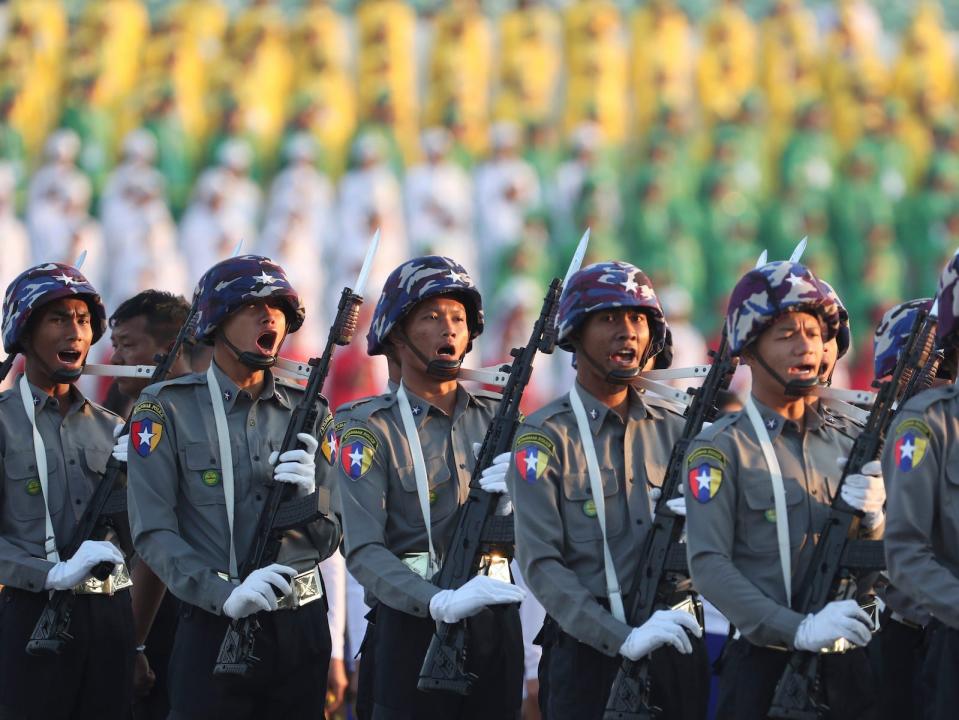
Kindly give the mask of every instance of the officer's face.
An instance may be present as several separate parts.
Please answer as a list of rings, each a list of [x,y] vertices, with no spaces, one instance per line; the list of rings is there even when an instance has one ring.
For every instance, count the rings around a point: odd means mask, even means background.
[[[425,300],[415,306],[406,317],[404,321],[404,331],[414,346],[430,360],[457,360],[463,357],[469,342],[469,331],[466,308],[463,303],[453,298],[441,296]],[[402,341],[396,343],[401,365],[406,366],[408,362],[414,366],[422,364],[411,355],[407,357],[409,350]]]
[[[630,371],[636,369],[650,341],[650,330],[647,314],[634,308],[619,308],[600,311],[590,314],[582,326],[580,333],[580,345],[597,362],[604,368],[605,373],[612,371]],[[595,372],[591,363],[578,362],[577,366]]]
[[[147,331],[147,318],[141,315],[116,324],[112,329],[111,342],[113,347],[112,364],[125,366],[150,365],[155,362],[156,355],[166,351]],[[117,378],[116,383],[120,392],[129,397],[137,397],[150,381],[130,378]]]
[[[257,352],[266,355],[276,355],[286,336],[287,320],[279,301],[266,300],[255,302],[242,306],[229,315],[223,325],[223,331],[229,340],[241,351]]]
[[[52,302],[40,308],[37,315],[32,321],[31,329],[25,343],[27,360],[38,359],[41,366],[52,374],[57,371],[76,372],[83,367],[93,339],[92,319],[89,307],[84,300],[71,298]]]
[[[782,386],[751,356],[755,353],[760,354],[767,364],[786,381],[806,381],[819,376],[824,354],[821,321],[814,315],[802,312],[784,314],[762,333],[756,342],[755,352],[747,353],[746,357],[752,371],[754,385],[768,392],[782,394]]]

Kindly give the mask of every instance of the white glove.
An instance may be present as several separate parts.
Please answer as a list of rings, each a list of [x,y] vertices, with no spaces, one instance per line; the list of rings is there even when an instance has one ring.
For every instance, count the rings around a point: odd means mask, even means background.
[[[843,500],[851,506],[866,513],[861,523],[867,529],[872,529],[881,524],[883,517],[883,510],[886,499],[886,495],[880,460],[874,460],[865,464],[859,474],[851,474],[847,476],[840,493]]]
[[[495,513],[498,517],[508,515],[512,512],[512,505],[505,479],[512,459],[512,452],[505,452],[495,457],[490,465],[482,471],[479,481],[480,487],[487,492],[501,495]],[[473,443],[474,458],[481,448],[481,443]]]
[[[272,451],[269,460],[271,465],[276,463],[279,458],[279,463],[274,469],[274,481],[297,485],[297,496],[302,497],[309,495],[315,491],[315,474],[316,470],[315,457],[319,442],[311,435],[306,433],[299,433],[296,438],[307,447],[287,451],[278,457],[278,451]]]
[[[798,628],[794,640],[795,647],[800,650],[815,652],[831,647],[840,637],[858,646],[865,646],[871,638],[872,621],[855,600],[831,601],[818,613],[807,615]]]
[[[486,576],[478,575],[456,590],[441,590],[430,599],[430,615],[437,621],[450,624],[474,615],[489,605],[519,603],[526,597],[526,591],[515,585]]]
[[[633,628],[618,653],[630,660],[635,661],[664,645],[670,645],[683,654],[692,654],[692,645],[687,634],[686,630],[701,638],[702,630],[694,617],[687,612],[675,610],[658,610],[641,627]]]
[[[117,460],[123,463],[127,463],[130,434],[121,434],[123,430],[124,425],[116,425],[113,430],[113,436],[116,442],[112,452],[113,457]]]
[[[686,517],[686,503],[684,495],[684,487],[682,483],[679,483],[678,488],[679,497],[667,500],[666,504],[669,509],[677,515],[682,517]]]
[[[235,620],[243,618],[262,610],[267,612],[277,610],[277,590],[283,595],[288,595],[292,590],[289,580],[286,575],[293,577],[297,572],[292,568],[277,563],[252,571],[241,584],[235,587],[225,602],[222,609],[223,614]]]
[[[83,542],[74,555],[69,560],[57,562],[48,572],[45,583],[44,588],[48,590],[69,590],[92,576],[90,570],[102,562],[108,562],[118,564],[124,561],[122,553],[112,542],[87,540]]]

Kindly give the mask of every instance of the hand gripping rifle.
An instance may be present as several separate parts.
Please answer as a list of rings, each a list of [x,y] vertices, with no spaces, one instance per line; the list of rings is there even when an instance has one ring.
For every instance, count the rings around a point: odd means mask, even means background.
[[[725,328],[718,349],[710,352],[712,362],[701,388],[688,390],[694,396],[686,411],[684,428],[672,451],[663,482],[662,492],[640,554],[637,585],[628,617],[631,626],[638,627],[647,621],[657,609],[667,606],[679,587],[688,575],[684,546],[680,543],[685,519],[670,510],[666,501],[678,497],[687,449],[707,421],[711,421],[721,413],[717,405],[728,388],[736,367],[736,360],[730,356]],[[623,659],[612,686],[604,714],[604,720],[646,720],[657,716],[660,710],[652,704],[649,657],[634,661]]]
[[[117,533],[126,549],[131,549],[127,517],[126,464],[110,455],[105,471],[86,507],[83,514],[62,554],[66,558],[73,556],[85,540],[104,539],[111,530]],[[75,599],[73,590],[53,591],[36,624],[26,647],[27,654],[36,655],[58,655],[73,637],[69,630]],[[156,356],[157,364],[152,373],[150,383],[154,384],[166,379],[184,344],[191,341],[195,325],[198,295],[195,295],[186,321],[180,329],[169,352]],[[103,582],[113,573],[115,566],[107,561],[92,567],[91,576]],[[121,435],[130,434],[130,414],[126,420]]]
[[[919,313],[890,380],[882,384],[863,430],[855,440],[831,505],[830,513],[820,533],[809,569],[800,586],[801,594],[793,609],[805,616],[820,610],[833,599],[864,596],[869,587],[859,587],[863,577],[885,568],[882,541],[856,540],[863,513],[853,508],[842,499],[840,491],[848,475],[860,472],[864,464],[880,457],[886,435],[898,408],[929,383],[937,365],[935,349],[936,310]],[[797,650],[792,653],[775,690],[768,717],[804,720],[818,720],[828,712],[819,679],[819,654]]]
[[[349,345],[356,329],[363,291],[379,241],[378,231],[372,241],[354,290],[344,286],[339,302],[336,317],[332,326],[322,355],[309,361],[310,371],[303,397],[293,411],[279,451],[279,456],[298,447],[297,435],[304,432],[313,433],[318,417],[317,403],[330,368],[335,347]],[[291,529],[305,526],[328,514],[330,509],[330,494],[328,488],[318,488],[311,494],[301,498],[295,498],[296,488],[287,483],[271,482],[256,528],[251,548],[239,569],[240,577],[245,578],[253,571],[275,562],[279,554],[284,533]],[[213,671],[214,675],[242,679],[251,678],[260,659],[254,655],[256,635],[261,626],[255,614],[232,621],[222,642]]]
[[[468,496],[459,511],[458,520],[442,567],[432,581],[442,589],[458,589],[478,573],[485,558],[512,558],[514,537],[512,516],[495,516],[499,496],[482,490],[479,484],[481,474],[499,454],[509,451],[519,423],[521,397],[531,377],[536,352],[552,353],[556,342],[556,316],[563,287],[570,277],[581,265],[589,237],[587,229],[577,248],[565,279],[554,278],[545,297],[540,314],[534,325],[529,341],[525,347],[511,349],[513,360],[499,407],[487,430],[473,469]],[[466,669],[468,630],[464,620],[452,624],[439,623],[427,651],[419,676],[418,689],[424,691],[446,691],[468,696],[477,677]]]

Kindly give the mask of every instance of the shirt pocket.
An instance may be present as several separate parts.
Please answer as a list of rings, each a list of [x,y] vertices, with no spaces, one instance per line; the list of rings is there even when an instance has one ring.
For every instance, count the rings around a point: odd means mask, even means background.
[[[193,506],[225,505],[225,499],[222,485],[223,479],[221,466],[217,456],[217,451],[208,443],[187,443],[182,452],[182,461],[185,468],[184,480],[181,486],[186,497]]]
[[[570,541],[575,543],[599,541],[603,537],[592,492],[588,471],[578,473],[566,473],[563,478],[563,512],[566,528],[566,534]],[[613,468],[600,468],[604,494],[607,535],[610,539],[622,532],[624,526],[623,515],[627,510],[625,502],[617,502],[616,498],[619,492],[619,482]]]
[[[778,552],[777,516],[772,483],[767,473],[742,484],[742,493],[746,510],[740,514],[740,527],[747,546],[757,552]],[[808,521],[803,512],[803,499],[805,492],[793,478],[783,478],[784,484],[791,551],[797,548],[801,545],[806,532]]]
[[[459,488],[451,482],[451,473],[445,458],[435,457],[425,460],[426,472],[430,490],[430,508],[431,526],[449,516],[459,505]],[[413,465],[396,467],[401,490],[398,494],[400,507],[404,517],[409,525],[416,528],[425,528],[425,525],[417,491],[416,479]]]
[[[31,450],[8,453],[3,459],[6,482],[4,503],[11,518],[20,521],[31,521],[45,518],[44,500],[36,464],[35,453]],[[46,453],[48,473],[48,482],[54,482],[58,466],[58,454],[48,447]],[[48,499],[51,515],[61,509],[63,501],[62,492],[51,491]]]

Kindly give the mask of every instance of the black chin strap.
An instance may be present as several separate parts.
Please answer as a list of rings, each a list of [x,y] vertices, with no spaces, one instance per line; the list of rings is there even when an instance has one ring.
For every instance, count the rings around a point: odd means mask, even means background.
[[[457,379],[464,357],[457,360],[449,360],[429,359],[416,347],[402,329],[397,328],[392,332],[396,332],[400,340],[409,347],[412,352],[423,364],[428,375],[435,378],[446,381]]]
[[[604,379],[607,383],[615,385],[628,385],[635,381],[639,376],[643,366],[644,362],[640,362],[634,370],[607,370],[596,360],[579,344],[576,345],[577,356],[582,356],[598,371],[604,375]]]
[[[249,351],[242,351],[233,344],[226,335],[225,332],[221,332],[221,337],[226,346],[232,351],[240,362],[251,369],[258,370],[265,370],[273,367],[277,361],[277,356]]]
[[[820,384],[820,378],[818,374],[808,380],[800,381],[791,380],[787,381],[767,363],[758,351],[753,351],[752,355],[764,370],[779,383],[783,387],[785,395],[791,397],[804,397],[810,395]]]

